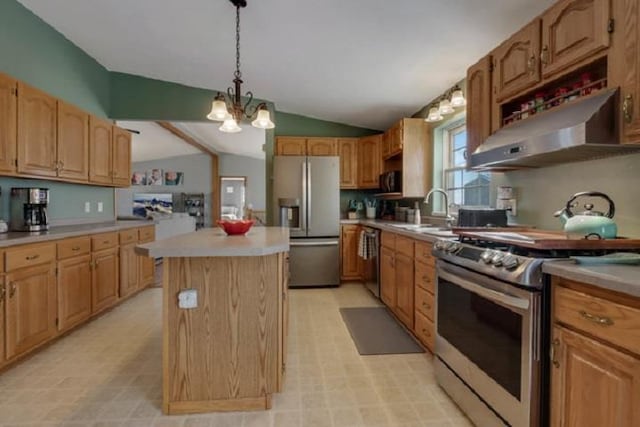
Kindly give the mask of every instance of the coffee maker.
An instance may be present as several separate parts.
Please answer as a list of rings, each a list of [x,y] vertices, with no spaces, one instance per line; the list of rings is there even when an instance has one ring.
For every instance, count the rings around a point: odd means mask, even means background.
[[[49,201],[49,190],[45,188],[12,188],[10,194],[10,229],[13,231],[20,231],[35,232],[48,230],[49,224],[47,212],[47,208]]]

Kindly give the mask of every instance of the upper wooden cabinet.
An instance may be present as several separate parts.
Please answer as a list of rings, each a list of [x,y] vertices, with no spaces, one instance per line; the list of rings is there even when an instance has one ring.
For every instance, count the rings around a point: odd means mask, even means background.
[[[17,101],[17,80],[0,73],[0,172],[12,173],[16,171],[17,161],[16,153],[17,145],[17,112],[18,106]]]
[[[540,19],[536,19],[499,46],[491,54],[494,62],[493,83],[496,100],[501,101],[511,96],[530,88],[540,81],[540,30],[541,26]]]
[[[312,156],[338,156],[337,142],[336,138],[307,138],[307,155]]]
[[[114,126],[113,131],[112,178],[113,176],[112,183],[117,186],[124,187],[129,186],[131,177],[131,133],[128,131]]]
[[[363,189],[375,189],[379,188],[379,176],[381,172],[381,153],[382,135],[374,135],[361,138],[359,142],[358,153],[358,188]]]
[[[303,156],[307,154],[306,137],[277,137],[275,147],[275,155],[292,156]]]
[[[491,56],[486,56],[477,63],[469,68],[467,74],[467,104],[466,108],[467,144],[467,159],[491,134],[491,109],[492,105],[491,90]]]
[[[58,177],[82,181],[87,181],[89,176],[89,115],[83,111],[69,104],[58,100],[58,114],[57,112],[58,126],[57,165]]]
[[[339,138],[337,142],[338,144],[338,154],[340,158],[340,189],[356,189],[358,186],[358,152],[359,144],[357,138]]]
[[[611,0],[560,0],[542,16],[542,45],[540,53],[540,58],[543,78],[559,72],[608,48],[610,43]]]
[[[55,98],[39,90],[20,82],[18,82],[18,172],[30,175],[53,177],[57,176],[57,102]]]
[[[622,141],[626,143],[640,142],[640,7],[637,0],[620,0],[616,5],[621,7],[615,8],[619,16],[624,17],[623,26],[616,34],[618,45],[616,49],[616,71],[621,87],[621,106],[619,114],[622,131],[621,136]]]
[[[94,183],[105,184],[112,184],[112,166],[113,142],[112,140],[113,128],[112,124],[104,120],[91,116],[89,122],[89,171],[90,169],[89,181]]]
[[[400,120],[387,130],[386,135],[386,141],[385,146],[383,152],[383,157],[386,158],[392,157],[402,152],[404,143],[404,120]]]

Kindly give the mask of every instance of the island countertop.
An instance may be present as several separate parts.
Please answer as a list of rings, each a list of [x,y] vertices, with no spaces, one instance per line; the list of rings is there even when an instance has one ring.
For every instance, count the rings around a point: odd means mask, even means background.
[[[186,234],[136,246],[135,250],[137,254],[156,258],[163,257],[225,257],[264,256],[289,251],[289,229],[280,227],[253,227],[245,236],[227,236],[220,228],[209,228]]]

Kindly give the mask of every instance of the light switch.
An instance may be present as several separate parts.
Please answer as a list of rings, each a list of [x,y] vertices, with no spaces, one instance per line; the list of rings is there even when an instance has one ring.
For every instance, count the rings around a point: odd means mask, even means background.
[[[197,289],[186,289],[178,292],[178,304],[179,308],[186,309],[190,309],[197,308],[198,304],[197,299]]]
[[[90,213],[91,211],[90,202],[85,202],[85,203],[84,207],[85,213]]]
[[[103,202],[98,202],[97,207],[98,212],[103,212]]]

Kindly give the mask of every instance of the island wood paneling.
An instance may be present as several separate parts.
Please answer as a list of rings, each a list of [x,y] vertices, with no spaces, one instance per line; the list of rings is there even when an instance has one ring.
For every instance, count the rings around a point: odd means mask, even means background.
[[[282,259],[276,254],[262,257],[227,257],[169,258],[166,267],[164,286],[165,301],[164,338],[164,411],[171,414],[184,413],[257,409],[268,409],[271,404],[270,395],[277,391],[279,351],[278,344],[280,282],[279,265]],[[198,307],[194,309],[179,309],[176,295],[184,288],[198,291]]]

